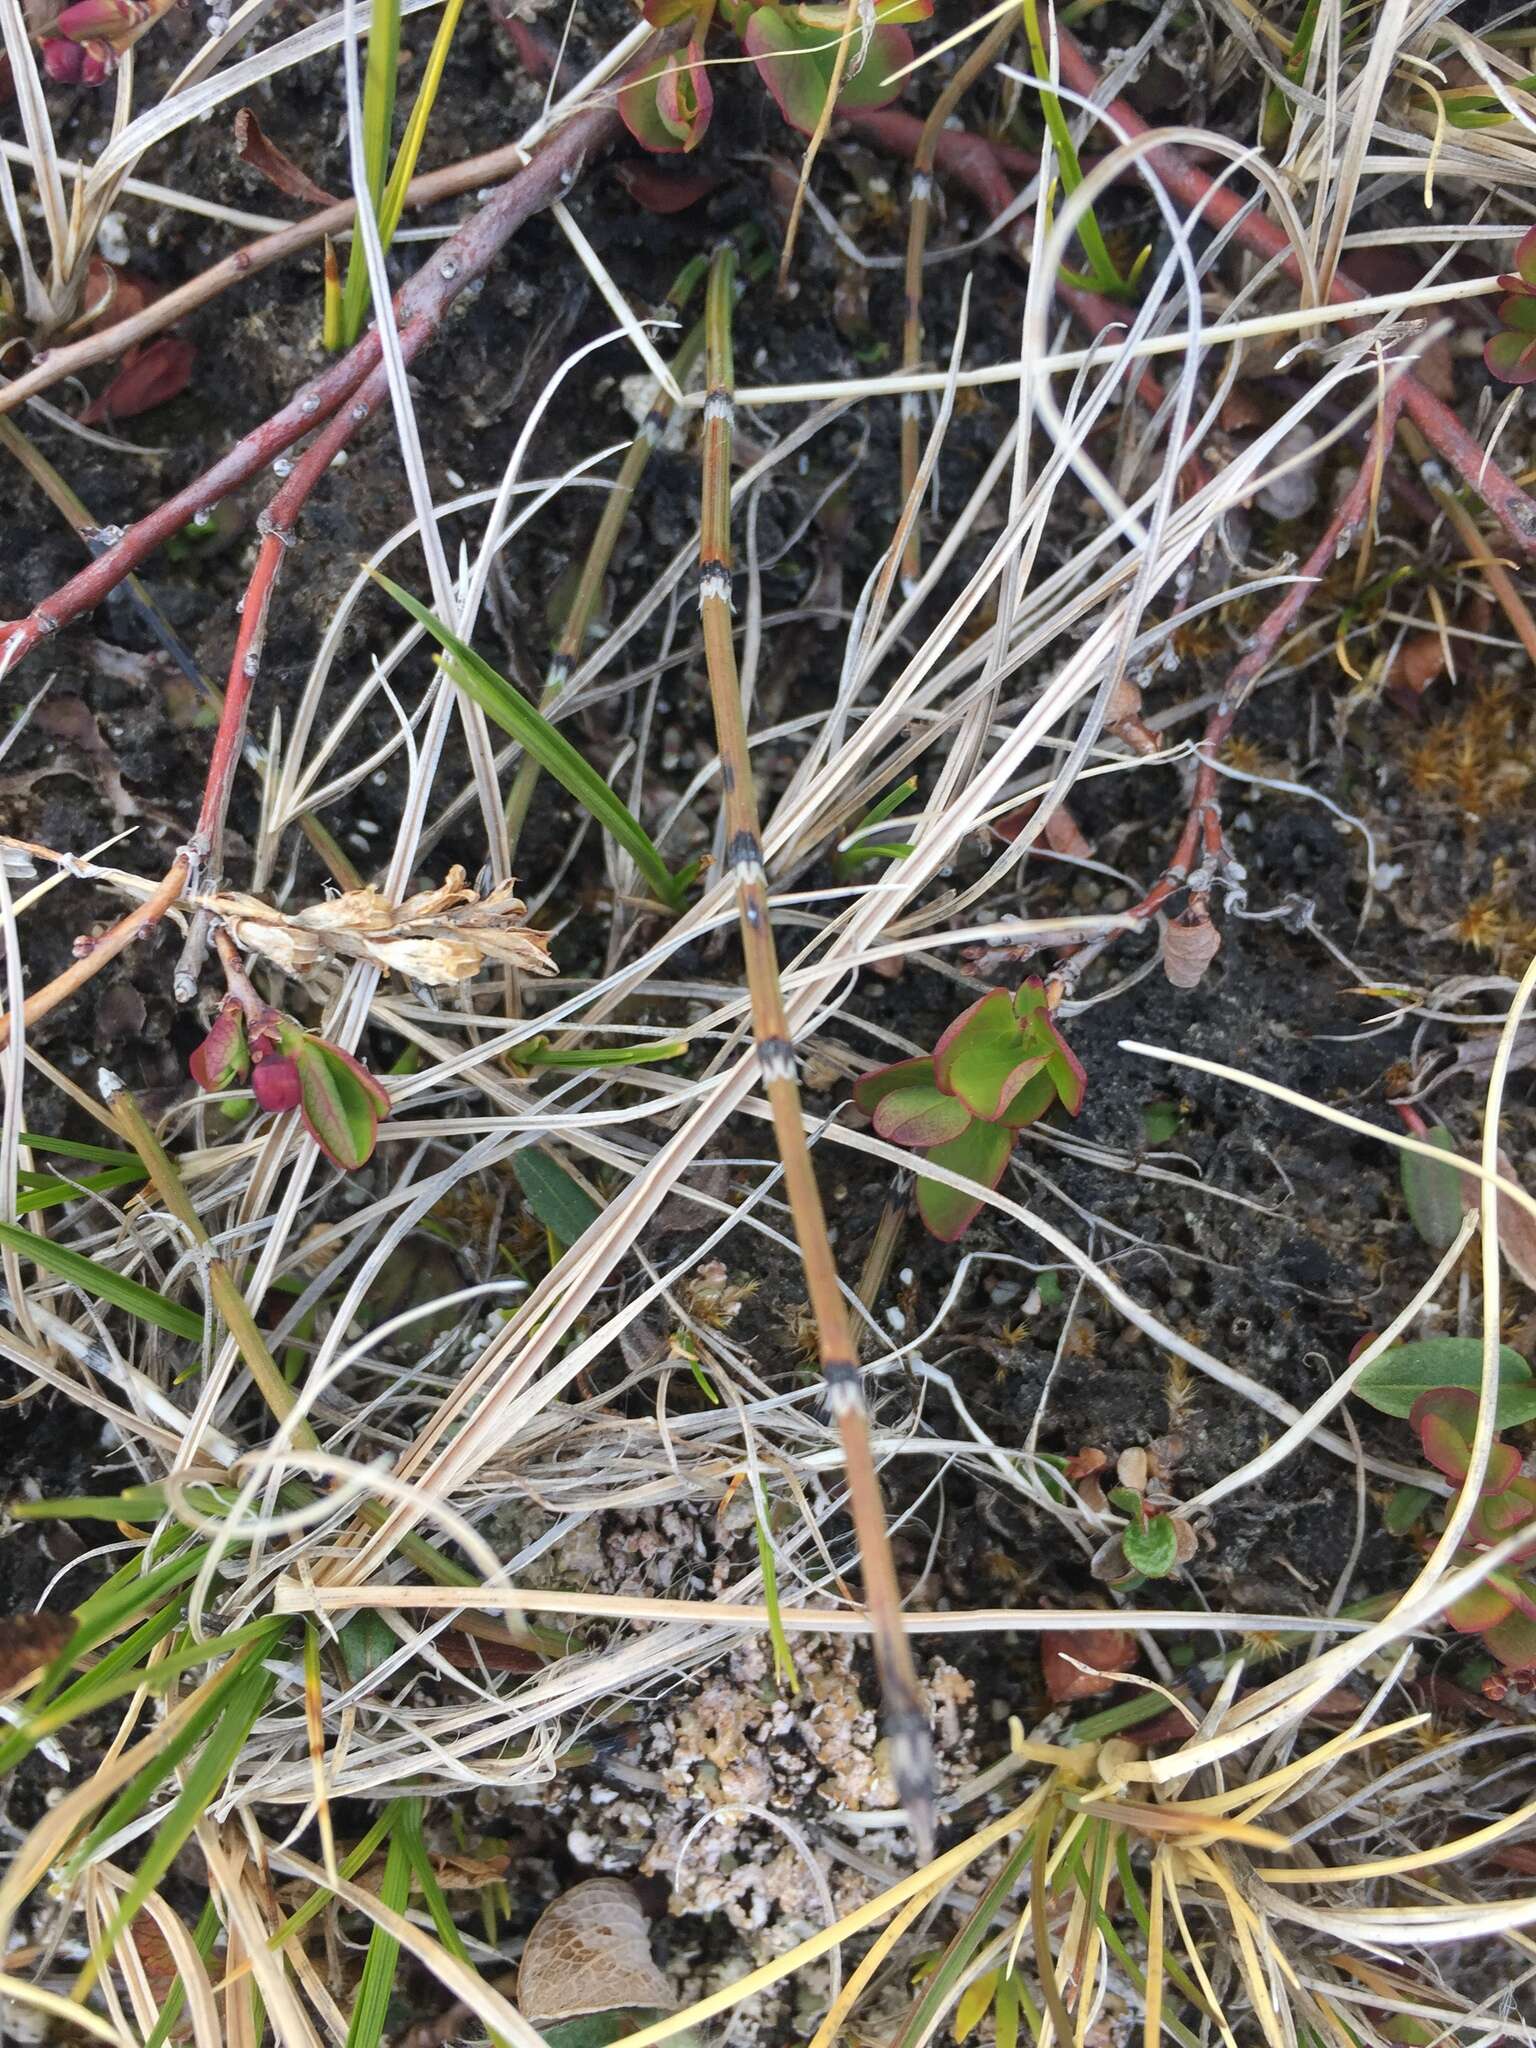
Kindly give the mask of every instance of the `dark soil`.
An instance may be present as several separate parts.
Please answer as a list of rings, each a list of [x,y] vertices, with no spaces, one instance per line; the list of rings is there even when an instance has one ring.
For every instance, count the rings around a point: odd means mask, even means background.
[[[1119,1041],[1142,1039],[1250,1070],[1387,1127],[1414,1028],[1368,1029],[1389,1007],[1323,946],[1324,933],[1375,983],[1431,988],[1452,975],[1497,972],[1523,940],[1536,802],[1522,669],[1478,643],[1417,699],[1387,689],[1340,716],[1349,683],[1324,644],[1312,664],[1257,694],[1240,731],[1247,766],[1326,796],[1369,823],[1396,878],[1368,902],[1362,837],[1305,794],[1230,784],[1226,820],[1254,916],[1223,916],[1221,955],[1198,990],[1177,992],[1154,970],[1066,1024],[1090,1081],[1074,1130],[1116,1163],[1090,1163],[1033,1142],[1019,1148],[1013,1191],[1081,1242],[1092,1216],[1097,1253],[1153,1312],[1291,1403],[1304,1407],[1422,1279],[1428,1254],[1406,1217],[1394,1154],[1238,1086],[1126,1055]],[[1023,1444],[1057,1353],[1039,1449],[1061,1455],[1179,1439],[1175,1491],[1187,1496],[1256,1453],[1274,1425],[1241,1398],[1179,1368],[1062,1272],[1056,1300],[1028,1306],[1033,1276],[986,1254],[1056,1266],[1042,1242],[985,1216],[964,1241],[978,1257],[933,1355],[1000,1445]],[[81,853],[130,825],[122,865],[159,874],[190,828],[206,765],[209,712],[125,592],[7,687],[51,692],[0,768],[5,829]],[[24,424],[102,522],[129,523],[269,413],[321,362],[319,253],[268,272],[186,323],[199,363],[185,395],[123,430],[167,451],[152,464],[90,448],[30,416]],[[494,481],[550,369],[613,322],[550,220],[532,221],[413,374],[435,492]],[[637,209],[610,163],[591,165],[570,203],[634,305],[653,311],[688,257],[751,224],[778,242],[768,156],[793,164],[799,149],[748,72],[721,74],[714,128],[697,161],[721,180],[703,204],[665,218]],[[1315,1613],[1331,1596],[1355,1538],[1356,1473],[1318,1448],[1218,1506],[1184,1582],[1152,1591],[1189,1604]],[[266,648],[255,730],[296,700],[322,624],[364,552],[410,515],[392,437],[371,427],[309,505]],[[789,300],[759,284],[741,316],[740,374],[832,378],[891,357],[900,322],[899,270],[855,274],[808,222]],[[860,589],[899,509],[896,406],[875,405],[813,446],[808,467],[764,501],[760,546],[771,559],[867,433],[853,516],[821,522],[765,576],[766,608],[788,611],[838,570],[846,603]],[[104,1057],[155,1107],[187,1088],[185,1059],[204,1027],[169,996],[178,938],[166,928],[39,1026],[35,1048],[83,1082]],[[1107,1597],[1057,1531],[965,1478],[950,1482],[930,1604],[1074,1604]],[[151,562],[144,578],[155,604],[208,675],[223,676],[266,485],[258,481],[227,508],[218,536]],[[536,688],[561,579],[587,545],[591,498],[566,492],[512,548],[482,644],[504,671]],[[467,11],[427,160],[440,163],[500,143],[535,113],[541,97],[488,11]],[[84,1413],[8,1368],[4,1471],[11,1494],[99,1491],[105,1456]],[[1183,811],[1182,770],[1169,767],[1084,786],[1078,818],[1101,857],[1150,884],[1171,852]],[[541,428],[528,473],[550,475],[633,432],[616,384],[632,359],[613,347],[584,361]],[[608,603],[621,616],[697,516],[693,449],[653,460],[619,552]],[[15,472],[0,519],[0,615],[19,615],[78,567],[80,546]],[[257,102],[267,133],[330,190],[348,188],[333,60],[321,60]],[[874,1057],[861,1017],[927,1045],[970,996],[950,978],[913,964],[896,981],[864,976],[837,1035],[856,1062]],[[890,256],[904,246],[897,168],[836,137],[822,154],[816,187],[863,247]],[[298,211],[238,163],[218,115],[148,161],[142,175],[279,216]],[[976,1689],[982,1763],[1003,1747],[995,1713],[1040,1707],[1037,1656],[1023,1639],[945,1648]],[[793,1327],[803,1288],[790,1262],[753,1250],[754,1296],[736,1333],[785,1382],[805,1369]],[[169,286],[228,248],[230,230],[126,202],[133,268]],[[838,642],[809,624],[784,634],[760,686],[759,719],[826,699]],[[1379,561],[1435,583],[1452,615],[1469,602],[1458,544],[1390,503]],[[118,911],[107,894],[72,881],[24,929],[29,986],[59,971],[77,934]],[[651,779],[657,812],[714,748],[703,682],[691,663],[666,693],[668,771]],[[1015,347],[1021,280],[994,244],[975,259],[969,359],[995,359]],[[884,1300],[922,1329],[950,1286],[956,1254],[908,1226]],[[845,1272],[856,1271],[889,1190],[884,1171],[840,1153],[834,1205]],[[944,505],[961,503],[1005,426],[1002,405],[981,394],[962,408],[944,455]],[[9,1605],[28,1609],[82,1537],[12,1524],[4,1542]],[[1149,713],[1217,688],[1251,619],[1233,617],[1148,690]],[[608,915],[590,843],[558,951],[566,974],[600,971]],[[1004,909],[1122,908],[1130,893],[1036,860]],[[1382,1527],[1374,1494],[1349,1600],[1402,1585],[1413,1559]],[[530,894],[563,856],[572,820],[546,779],[521,854]],[[400,808],[393,778],[335,824],[353,860],[392,843]],[[1246,569],[1305,552],[1328,501],[1292,525],[1253,512]],[[175,12],[142,49],[145,79],[174,70],[201,31]],[[587,0],[571,50],[580,66],[630,18],[617,0]],[[393,629],[382,603],[364,606],[340,667],[349,685]],[[931,271],[928,332],[948,346],[966,265]],[[1511,1080],[1505,1146],[1520,1171],[1536,1146],[1527,1076]],[[580,719],[572,736],[602,762],[631,711],[619,696]],[[228,876],[244,884],[257,796],[243,776],[232,808]],[[83,152],[105,134],[109,100],[81,93],[59,144]],[[88,1134],[65,1097],[34,1083],[26,1112],[36,1125]],[[1151,938],[1112,951],[1079,993],[1091,999],[1150,956]],[[1407,1430],[1354,1404],[1366,1450],[1407,1459]],[[468,811],[432,857],[476,872],[484,852]],[[1461,1080],[1435,1100],[1461,1138],[1476,1129],[1477,1087]],[[961,192],[949,192],[935,236],[958,242],[983,225]],[[1396,627],[1378,616],[1351,652],[1357,670],[1390,658]],[[1132,41],[1141,20],[1112,5],[1091,17],[1101,46]],[[391,729],[384,709],[361,720],[340,761],[358,760]],[[1149,218],[1134,195],[1114,195],[1108,216],[1130,238]],[[1486,381],[1479,360],[1456,359],[1457,395],[1468,412]],[[1523,413],[1500,444],[1511,472],[1531,453]],[[882,1414],[903,1413],[911,1395],[899,1375],[880,1381]],[[1144,1115],[1171,1101],[1178,1129],[1151,1145]],[[907,1528],[902,1562],[920,1570],[932,1523]],[[940,1390],[928,1388],[928,1426],[957,1435]],[[414,33],[402,99],[418,77],[429,31]],[[324,876],[306,850],[298,892],[318,893]],[[892,1483],[914,1489],[929,1476],[906,1458]],[[709,960],[712,977],[736,971],[733,945]],[[1534,1305],[1512,1284],[1515,1321]],[[530,1835],[529,1855],[565,1855]],[[1460,1042],[1432,1025],[1427,1046]]]

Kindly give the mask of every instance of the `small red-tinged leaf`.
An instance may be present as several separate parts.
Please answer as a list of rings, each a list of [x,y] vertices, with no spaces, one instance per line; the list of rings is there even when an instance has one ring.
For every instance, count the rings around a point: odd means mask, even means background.
[[[1037,977],[1031,977],[1021,984],[1013,998],[1013,1008],[1021,1023],[1027,1023],[1032,1016],[1048,1014],[1048,1005],[1043,981]]]
[[[1054,1705],[1100,1695],[1114,1688],[1119,1674],[1131,1668],[1137,1660],[1136,1640],[1126,1631],[1108,1628],[1079,1631],[1044,1631],[1041,1637],[1041,1665],[1046,1694]]]
[[[1524,234],[1515,252],[1514,271],[1519,278],[1532,292],[1536,292],[1536,227],[1532,227]]]
[[[1519,1456],[1512,1446],[1499,1444],[1494,1449],[1507,1454],[1502,1475],[1504,1482],[1503,1486],[1487,1488],[1478,1502],[1470,1525],[1475,1539],[1492,1546],[1533,1520],[1533,1501],[1522,1488],[1532,1489],[1533,1482],[1519,1480]],[[1532,1528],[1532,1540],[1536,1543],[1536,1527]],[[1509,1469],[1509,1459],[1513,1462],[1514,1470]]]
[[[713,110],[713,88],[706,65],[702,44],[695,37],[681,54],[674,54],[667,59],[656,86],[656,107],[661,120],[683,151],[692,151],[703,138],[709,126]]]
[[[1481,1634],[1487,1629],[1496,1625],[1514,1611],[1514,1603],[1490,1582],[1484,1582],[1463,1596],[1446,1609],[1446,1619],[1457,1632],[1467,1634]]]
[[[1048,1057],[1046,1070],[1052,1082],[1056,1096],[1071,1115],[1076,1116],[1080,1111],[1086,1090],[1087,1078],[1082,1064],[1065,1041],[1053,1020],[1047,1018],[1042,1021],[1054,1047]]]
[[[1027,1081],[1014,1097],[1000,1120],[1006,1127],[1016,1130],[1024,1128],[1038,1119],[1059,1099],[1059,1090],[1056,1077],[1048,1060],[1046,1067]]]
[[[358,1060],[328,1041],[304,1034],[291,1051],[300,1086],[300,1112],[307,1129],[332,1162],[346,1170],[355,1170],[370,1159],[376,1142],[378,1119],[389,1114],[390,1100],[386,1090]]]
[[[888,105],[899,96],[904,80],[895,77],[912,63],[914,54],[911,38],[903,28],[881,24],[871,36],[864,64],[850,77],[845,74],[837,105],[841,109],[875,109]],[[859,47],[856,30],[855,50]]]
[[[242,107],[236,113],[234,123],[234,147],[239,159],[283,194],[317,208],[325,208],[335,203],[334,196],[321,187],[264,133],[251,107]]]
[[[1497,316],[1505,327],[1526,335],[1536,333],[1536,293],[1521,284],[1515,294],[1501,301]]]
[[[106,420],[125,420],[152,409],[178,396],[188,383],[197,354],[191,342],[169,334],[128,353],[120,370],[104,391],[78,416],[82,424],[94,425]]]
[[[665,58],[656,58],[629,75],[621,82],[617,94],[617,107],[625,128],[642,147],[654,153],[680,152],[681,145],[663,120],[657,102],[657,87],[666,62]]]
[[[830,75],[831,57],[819,53],[835,39],[795,24],[775,6],[761,6],[752,12],[742,41],[786,123],[806,134],[814,133],[825,101]]]
[[[1512,1610],[1506,1618],[1480,1632],[1485,1645],[1507,1672],[1522,1672],[1536,1670],[1536,1620],[1527,1614]]]
[[[1507,383],[1522,386],[1536,382],[1536,336],[1505,328],[1490,338],[1484,349],[1485,366],[1492,375]]]
[[[972,1120],[970,1112],[962,1102],[929,1084],[919,1083],[913,1086],[895,1089],[883,1097],[874,1112],[873,1122],[876,1133],[890,1142],[918,1149],[928,1149],[958,1138]]]
[[[223,1003],[210,1031],[189,1058],[189,1070],[200,1087],[209,1092],[217,1092],[244,1078],[251,1068],[243,1011],[232,997]]]
[[[1045,1066],[1045,1053],[1032,1056],[1028,1038],[1015,1015],[1012,1001],[1004,990],[993,990],[968,1008],[949,1025],[934,1048],[934,1076],[940,1088],[959,1097],[975,1116],[991,1122],[1000,1116],[1027,1081]]]
[[[890,1092],[922,1083],[933,1085],[935,1081],[933,1060],[926,1056],[899,1061],[870,1071],[859,1078],[853,1089],[853,1102],[864,1114],[872,1116],[880,1101]]]
[[[1500,1191],[1496,1195],[1496,1225],[1501,1253],[1513,1272],[1528,1287],[1536,1291],[1536,1222],[1520,1204]],[[1458,1200],[1468,1211],[1480,1207],[1480,1184],[1467,1175],[1456,1174]],[[1500,1150],[1497,1156],[1497,1168],[1502,1178],[1518,1184],[1518,1177],[1508,1156]]]
[[[256,1062],[251,1074],[251,1084],[259,1109],[269,1113],[285,1113],[298,1107],[301,1099],[301,1090],[297,1068],[293,1059],[283,1054],[269,1054]]]
[[[1462,1220],[1464,1181],[1476,1191],[1476,1185],[1452,1166],[1406,1150],[1399,1155],[1401,1183],[1409,1216],[1422,1240],[1433,1249],[1441,1252],[1454,1240]],[[1425,1141],[1450,1154],[1456,1154],[1455,1140],[1445,1126],[1433,1125],[1422,1133]]]
[[[646,160],[614,165],[614,172],[634,202],[653,215],[666,216],[683,211],[709,196],[723,182],[719,173],[705,171],[678,171]]]
[[[1000,1179],[1014,1144],[1014,1133],[1005,1126],[974,1121],[961,1136],[928,1152],[929,1161],[954,1172],[966,1175],[986,1189],[994,1188]],[[980,1196],[975,1198],[921,1175],[916,1185],[916,1201],[920,1216],[931,1233],[943,1242],[952,1242],[960,1237],[984,1204]]]
[[[116,68],[117,56],[106,43],[99,40],[89,43],[77,42],[61,36],[48,36],[41,41],[40,50],[45,74],[51,82],[89,87],[100,85]]]

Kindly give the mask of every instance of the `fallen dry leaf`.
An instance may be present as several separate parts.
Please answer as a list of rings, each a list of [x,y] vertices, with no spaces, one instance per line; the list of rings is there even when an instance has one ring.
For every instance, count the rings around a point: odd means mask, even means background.
[[[1496,1198],[1497,1233],[1501,1252],[1508,1266],[1527,1287],[1536,1292],[1536,1219],[1501,1191]],[[1480,1184],[1469,1177],[1457,1175],[1464,1209],[1476,1210],[1480,1203]],[[1500,1151],[1498,1155],[1498,1171],[1504,1179],[1519,1183],[1519,1177],[1507,1155]],[[1480,1156],[1468,1147],[1466,1156],[1475,1160]]]
[[[53,1659],[73,1634],[75,1625],[72,1615],[55,1610],[42,1609],[31,1613],[0,1618],[0,1694],[7,1694]]]
[[[1161,940],[1162,964],[1166,978],[1173,987],[1189,990],[1197,987],[1222,944],[1221,935],[1203,908],[1193,906],[1164,925]]]
[[[1041,1638],[1042,1673],[1048,1698],[1055,1704],[1096,1696],[1112,1689],[1119,1674],[1134,1665],[1138,1654],[1134,1639],[1124,1630],[1108,1628],[1084,1631],[1045,1631]]]
[[[339,960],[362,960],[427,986],[451,986],[467,981],[488,965],[506,964],[533,976],[556,972],[548,953],[548,936],[524,924],[526,907],[515,895],[512,881],[500,883],[482,898],[466,884],[465,870],[455,866],[441,886],[418,893],[395,907],[373,886],[346,892],[290,915],[240,892],[219,892],[197,900],[226,923],[237,944],[268,959],[296,978]]]

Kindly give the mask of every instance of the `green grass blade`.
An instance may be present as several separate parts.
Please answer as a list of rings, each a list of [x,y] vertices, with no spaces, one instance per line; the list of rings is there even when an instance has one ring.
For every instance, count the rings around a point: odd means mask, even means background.
[[[1042,112],[1060,161],[1061,183],[1069,196],[1082,184],[1083,176],[1073,139],[1058,96],[1042,86],[1040,92]],[[1123,294],[1127,288],[1108,250],[1091,206],[1077,222],[1075,231],[1092,266],[1093,276],[1085,281],[1102,292]],[[1050,76],[1036,0],[1025,0],[1025,18],[1032,63],[1037,77],[1043,80]]]
[[[400,23],[400,0],[375,0],[368,38],[363,97],[364,154],[368,192],[377,215],[381,208],[385,192],[398,67]],[[358,339],[370,299],[370,283],[362,234],[353,230],[342,309],[342,339],[348,348]]]
[[[409,593],[376,570],[369,569],[375,581],[435,639],[450,658],[445,665],[450,678],[555,778],[629,853],[660,901],[672,909],[679,906],[681,890],[648,833],[602,778],[568,741],[511,685]]]
[[[344,2048],[378,2048],[384,2036],[399,1959],[399,1941],[378,1925],[373,1925]],[[405,1811],[412,1802],[397,1802],[379,1894],[382,1904],[403,1916],[409,1905],[411,1861],[403,1830]]]
[[[350,1879],[366,1866],[395,1824],[396,1807],[392,1805],[384,1810],[338,1866],[342,1878]],[[333,1894],[325,1887],[316,1887],[312,1894],[294,1913],[284,1920],[268,1939],[267,1947],[275,1953],[305,1928],[323,1910]]]
[[[62,1156],[110,1165],[119,1164],[131,1156],[120,1147],[111,1148],[100,1145],[27,1132],[22,1132],[19,1142],[22,1146],[39,1153]]]
[[[188,1341],[200,1341],[205,1326],[202,1315],[77,1252],[14,1225],[0,1222],[0,1244],[26,1257],[88,1294]]]
[[[1030,1862],[1039,1822],[1026,1831],[943,1955],[896,2040],[893,2048],[909,2048],[928,2039],[935,2025],[957,1993],[961,1977],[990,1930],[993,1917],[1012,1893]]]
[[[272,1622],[265,1628],[263,1643],[248,1646],[234,1672],[211,1695],[216,1717],[201,1750],[187,1770],[180,1793],[149,1844],[106,1929],[76,1983],[74,1996],[86,1996],[118,1941],[169,1868],[198,1821],[209,1808],[250,1737],[251,1731],[275,1689],[276,1678],[260,1660],[264,1647],[274,1647],[285,1623]],[[99,1827],[74,1860],[77,1868],[97,1838],[106,1839]],[[151,1768],[159,1781],[161,1758]],[[139,1811],[150,1796],[147,1792],[139,1803]]]
[[[30,1183],[17,1197],[16,1212],[23,1215],[58,1206],[87,1195],[101,1193],[127,1184],[144,1181],[146,1177],[143,1167],[135,1160],[76,1180],[64,1180],[57,1176],[26,1173],[18,1174],[18,1180]]]
[[[464,0],[448,0],[433,45],[379,209],[379,231],[384,250],[388,249],[403,212],[405,193],[413,178]]]
[[[543,1038],[516,1047],[510,1057],[512,1064],[530,1069],[539,1067],[566,1070],[585,1070],[655,1063],[685,1056],[689,1049],[688,1040],[673,1040],[607,1048],[556,1048]]]
[[[755,1533],[774,1657],[776,1679],[788,1685],[791,1694],[798,1695],[800,1687],[797,1671],[781,1616],[775,1556],[760,1504],[754,1502]]]

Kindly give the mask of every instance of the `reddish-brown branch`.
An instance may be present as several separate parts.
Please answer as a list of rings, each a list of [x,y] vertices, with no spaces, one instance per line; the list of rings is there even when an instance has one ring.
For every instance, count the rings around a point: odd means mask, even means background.
[[[200,478],[130,528],[76,576],[42,602],[26,620],[0,628],[0,659],[7,674],[42,638],[94,608],[120,581],[200,510],[217,502],[333,413],[350,397],[379,362],[377,330],[371,329],[349,353],[304,386],[286,406],[247,436]],[[425,321],[421,341],[436,333],[450,306],[468,285],[480,278],[508,239],[529,217],[562,198],[590,154],[611,143],[621,129],[615,109],[600,105],[577,114],[548,141],[525,170],[507,182],[405,283],[395,300],[401,331]]]
[[[190,488],[135,526],[22,622],[0,632],[0,657],[7,671],[41,639],[92,608],[195,511],[226,493],[323,420],[327,422],[276,495],[262,523],[261,548],[247,593],[196,831],[151,897],[97,939],[87,954],[25,1001],[24,1014],[28,1028],[76,993],[101,967],[150,929],[180,897],[193,875],[216,853],[244,731],[272,590],[299,511],[340,448],[387,396],[388,385],[375,329]],[[575,115],[519,175],[508,182],[416,272],[396,297],[402,355],[408,364],[439,329],[448,308],[469,283],[482,276],[503,245],[529,217],[565,195],[591,152],[612,142],[620,126],[615,110],[605,105]],[[8,1042],[12,1018],[0,1016],[0,1048]]]
[[[1453,412],[1414,375],[1403,380],[1404,408],[1436,453],[1484,502],[1525,553],[1536,553],[1536,502],[1507,477]],[[1143,162],[1169,193],[1214,229],[1236,219],[1246,203],[1241,193],[1219,184],[1176,147],[1165,146],[1152,151]],[[1260,211],[1250,211],[1237,223],[1237,238],[1248,250],[1267,259],[1279,258],[1287,275],[1299,283],[1301,267],[1283,229]],[[1059,30],[1062,81],[1089,99],[1100,90],[1102,82],[1095,66],[1067,30]],[[1132,139],[1151,133],[1149,126],[1124,99],[1111,102],[1105,112]],[[1336,304],[1367,296],[1366,292],[1341,268],[1329,282],[1329,297]],[[1359,332],[1359,323],[1345,321],[1346,330]]]
[[[40,352],[22,374],[0,384],[0,414],[11,411],[64,380],[100,363],[115,360],[236,285],[350,227],[355,215],[356,202],[348,198],[252,241],[113,326]],[[413,180],[406,190],[405,207],[412,210],[495,185],[521,172],[528,158],[520,145],[513,143],[426,173]]]

